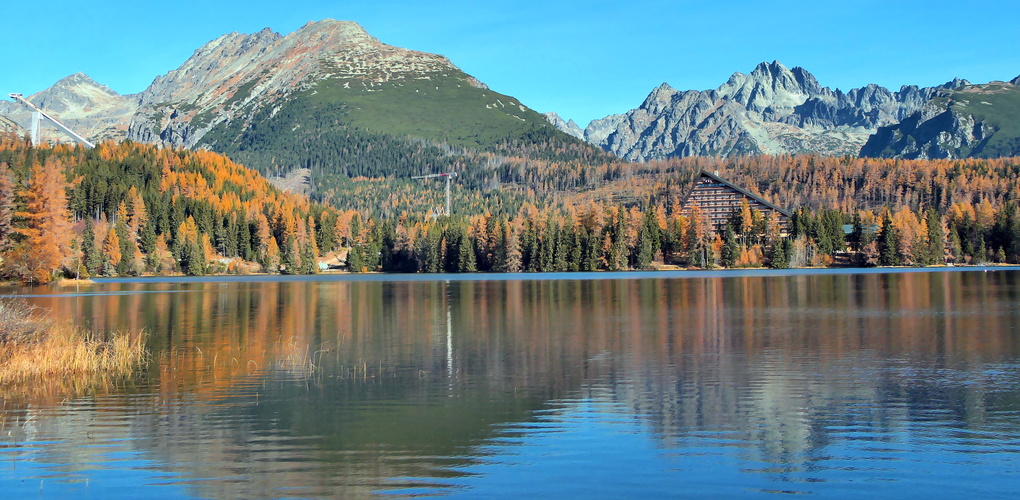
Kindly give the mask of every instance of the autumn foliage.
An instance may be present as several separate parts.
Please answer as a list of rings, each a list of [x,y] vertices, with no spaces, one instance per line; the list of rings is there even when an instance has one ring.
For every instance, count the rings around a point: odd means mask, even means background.
[[[47,282],[58,276],[133,275],[144,273],[186,273],[263,271],[317,272],[318,250],[335,251],[337,244],[334,227],[340,215],[337,211],[272,187],[264,178],[218,154],[202,151],[171,150],[127,142],[122,144],[103,143],[91,150],[66,145],[33,147],[22,139],[9,135],[0,138],[0,205],[14,209],[0,212],[0,252],[3,274],[8,278],[31,282]],[[280,269],[281,255],[293,263],[291,268]],[[289,237],[299,244],[294,248],[284,245]]]
[[[330,206],[279,190],[257,173],[213,152],[166,149],[131,142],[102,144],[91,150],[63,145],[33,147],[20,137],[0,136],[0,270],[6,278],[41,283],[59,276],[116,276],[161,273],[193,275],[230,272],[315,273],[324,265],[359,271],[417,272],[524,272],[650,269],[666,267],[731,267],[839,265],[931,265],[945,263],[1020,262],[1020,159],[915,161],[799,156],[676,159],[636,164],[596,158],[590,165],[569,156],[538,159],[478,153],[453,189],[453,216],[431,217],[443,191],[438,185],[397,177],[316,179],[313,171],[313,197],[331,202]],[[735,211],[726,229],[714,230],[699,210],[681,207],[691,183],[702,170],[712,171],[794,213],[786,232],[774,218],[743,206]]]

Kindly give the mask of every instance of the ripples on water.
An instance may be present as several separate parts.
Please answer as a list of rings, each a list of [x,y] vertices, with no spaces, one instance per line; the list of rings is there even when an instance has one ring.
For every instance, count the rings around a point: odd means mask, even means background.
[[[35,296],[36,303],[95,328],[148,328],[156,355],[146,377],[113,392],[59,402],[7,396],[0,411],[0,489],[5,497],[214,497],[361,497],[373,494],[490,497],[634,497],[811,494],[817,496],[1011,496],[1020,473],[1020,353],[1017,273],[956,273],[933,273],[594,281],[345,283],[325,280],[217,283],[107,284],[87,293]]]

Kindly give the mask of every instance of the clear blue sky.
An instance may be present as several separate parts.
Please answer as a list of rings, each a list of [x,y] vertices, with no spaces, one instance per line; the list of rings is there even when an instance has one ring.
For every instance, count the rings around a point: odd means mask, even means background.
[[[976,82],[1011,79],[1020,74],[1020,1],[988,0],[974,4],[953,0],[864,0],[840,2],[792,0],[744,1],[631,0],[627,1],[520,0],[424,2],[420,0],[278,1],[223,1],[127,2],[119,0],[91,3],[56,0],[37,4],[15,3],[3,7],[4,66],[0,74],[0,97],[10,92],[35,93],[70,73],[83,72],[121,93],[139,93],[157,76],[180,66],[201,44],[230,31],[251,33],[267,27],[286,35],[308,21],[329,18],[359,22],[373,35],[388,44],[446,55],[457,65],[501,93],[511,94],[536,111],[555,111],[580,123],[637,107],[654,87],[665,82],[679,89],[710,89],[722,84],[734,71],[750,72],[758,62],[776,60],[811,71],[824,86],[846,89],[875,83],[897,90],[902,84],[936,85],[958,76]]]

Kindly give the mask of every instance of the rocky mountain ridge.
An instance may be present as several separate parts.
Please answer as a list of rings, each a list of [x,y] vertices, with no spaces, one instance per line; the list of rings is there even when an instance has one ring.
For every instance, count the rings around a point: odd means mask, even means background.
[[[987,84],[967,85],[942,90],[915,112],[901,121],[878,129],[861,149],[860,156],[917,159],[943,159],[972,157],[989,158],[1008,156],[1020,156],[1020,76],[1009,82],[991,82]]]
[[[813,75],[801,67],[789,69],[777,61],[759,64],[750,74],[735,73],[719,88],[703,91],[679,91],[665,83],[653,90],[639,107],[628,112],[592,121],[584,131],[584,139],[627,160],[640,161],[659,158],[703,155],[712,156],[799,153],[811,152],[831,155],[856,154],[878,127],[896,123],[918,110],[940,90],[957,88],[970,82],[956,79],[938,87],[903,86],[897,93],[874,84],[845,92],[821,86]]]
[[[574,120],[565,120],[555,112],[548,112],[542,114],[550,123],[558,129],[570,135],[579,139],[584,139],[584,132]]]
[[[436,75],[454,73],[468,86],[487,90],[481,82],[463,73],[444,56],[386,45],[370,35],[358,23],[328,19],[309,23],[285,37],[267,28],[254,34],[231,33],[220,36],[196,50],[180,67],[158,77],[141,93],[122,96],[81,73],[64,78],[49,88],[28,96],[29,100],[89,139],[124,139],[173,146],[193,147],[201,144],[202,137],[212,129],[235,120],[247,120],[259,109],[313,87],[324,80],[340,80],[370,91],[386,82],[427,81]],[[31,111],[16,102],[1,101],[0,114],[23,129],[30,127]],[[67,142],[58,132],[46,129],[43,138],[57,142]]]
[[[132,116],[138,108],[138,95],[122,95],[99,83],[83,73],[76,73],[58,81],[52,86],[44,90],[28,96],[28,100],[83,136],[97,140],[113,139],[118,140],[125,138]],[[22,130],[30,130],[32,111],[21,103],[0,100],[0,114],[17,125]],[[40,129],[40,133],[43,139],[55,142],[68,142],[73,141],[52,126],[44,123]]]
[[[141,95],[139,109],[132,119],[127,137],[133,140],[189,147],[198,145],[205,133],[224,122],[249,119],[256,109],[311,87],[324,79],[350,79],[367,88],[389,81],[408,79],[428,79],[431,73],[457,69],[446,57],[386,45],[370,35],[356,22],[328,20],[308,23],[293,33],[283,36],[267,28],[252,35],[232,33],[219,37],[200,48],[179,68],[157,78]],[[470,83],[482,87],[479,81],[471,79]]]

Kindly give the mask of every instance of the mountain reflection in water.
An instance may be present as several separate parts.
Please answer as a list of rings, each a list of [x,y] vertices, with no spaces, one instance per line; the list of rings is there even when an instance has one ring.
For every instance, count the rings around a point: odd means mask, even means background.
[[[13,494],[132,496],[142,484],[157,496],[248,497],[366,496],[374,492],[484,496],[612,496],[798,492],[841,496],[865,493],[1006,495],[1020,472],[1020,325],[1019,271],[574,280],[480,281],[350,281],[334,280],[101,283],[74,293],[34,293],[29,301],[98,330],[148,330],[154,358],[144,378],[102,394],[62,402],[39,395],[6,396],[2,413],[0,488]]]

